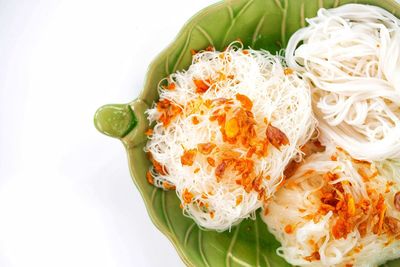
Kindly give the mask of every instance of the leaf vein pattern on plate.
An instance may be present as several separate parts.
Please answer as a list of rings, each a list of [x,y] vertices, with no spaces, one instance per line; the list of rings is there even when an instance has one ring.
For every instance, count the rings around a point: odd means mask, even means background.
[[[340,3],[340,0],[335,0],[334,5],[333,3],[333,7],[338,7]]]
[[[232,238],[229,246],[228,249],[226,256],[226,266],[229,267],[231,266],[230,261],[230,260],[232,257],[232,250],[234,246],[239,232],[240,227],[240,223],[236,228],[234,234]]]
[[[234,18],[234,14],[231,6],[228,4],[227,7],[230,18],[232,21]]]
[[[173,72],[175,72],[177,68],[177,67],[180,63],[181,62],[185,52],[186,52],[187,48],[189,44],[192,32],[192,28],[187,35],[184,46],[183,47],[180,52],[177,60],[174,65],[172,73]]]
[[[288,4],[288,0],[284,0],[284,6],[282,10],[282,15],[281,32],[281,37],[282,45],[281,43],[282,49],[285,45],[286,47],[286,30],[287,16]]]
[[[263,255],[263,257],[267,267],[271,267],[271,265],[267,256]]]
[[[233,255],[232,255],[231,259],[235,262],[239,264],[240,266],[245,267],[254,267],[249,264],[237,258]]]
[[[203,245],[202,238],[202,233],[203,231],[199,229],[198,234],[198,241],[199,251],[202,259],[206,267],[210,267],[210,266],[204,253],[202,243]]]
[[[254,221],[255,238],[256,242],[256,267],[259,267],[260,265],[260,251],[259,232],[257,219],[255,220]]]
[[[166,76],[169,76],[170,75],[169,64],[169,55],[167,55],[165,61],[165,70]]]
[[[166,209],[166,191],[162,191],[161,200],[162,209],[164,216],[166,222],[171,234],[175,234],[171,224],[170,219],[168,215],[168,213]]]
[[[226,44],[228,36],[235,24],[237,19],[241,16],[254,1],[255,0],[250,0],[243,6],[237,14],[236,17],[233,13],[233,16],[231,20],[231,24],[225,34],[223,39],[222,46],[226,46],[229,44]]]
[[[184,239],[184,246],[186,246],[191,233],[193,229],[196,225],[196,223],[192,223],[188,228],[186,231]]]
[[[154,208],[154,202],[156,194],[158,190],[158,188],[154,187],[151,195],[151,202]]]
[[[305,8],[304,0],[303,0],[301,4],[300,11],[300,23],[301,27],[305,27],[305,13],[304,6]]]
[[[277,5],[280,10],[283,10],[282,4],[281,4],[280,0],[274,0],[275,4]]]
[[[201,26],[197,25],[196,27],[204,36],[207,40],[211,46],[215,47],[215,46],[211,37],[210,36]]]
[[[254,46],[254,42],[255,43],[262,27],[263,23],[265,19],[265,14],[264,17],[263,15],[258,23],[253,35],[252,40],[252,44],[250,45]]]

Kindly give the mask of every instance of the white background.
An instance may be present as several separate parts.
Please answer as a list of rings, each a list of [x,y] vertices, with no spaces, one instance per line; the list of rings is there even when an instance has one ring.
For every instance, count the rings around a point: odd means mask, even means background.
[[[125,103],[135,98],[141,89],[148,64],[175,36],[185,21],[197,11],[215,1],[209,0],[170,0],[166,1],[122,0],[105,1],[75,0],[25,0],[0,0],[0,267],[63,266],[73,267],[108,266],[184,266],[172,245],[151,223],[139,194],[130,178],[124,149],[118,141],[102,135],[96,131],[93,125],[93,115],[99,106],[109,103]]]

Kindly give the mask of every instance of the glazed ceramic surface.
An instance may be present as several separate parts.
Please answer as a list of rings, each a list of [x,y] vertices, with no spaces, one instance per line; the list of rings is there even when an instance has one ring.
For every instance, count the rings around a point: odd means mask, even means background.
[[[144,133],[149,126],[144,113],[158,98],[157,85],[161,79],[176,71],[186,69],[191,63],[191,49],[200,50],[212,44],[218,50],[224,49],[229,43],[239,38],[247,46],[257,49],[264,49],[274,52],[284,48],[292,32],[306,25],[305,18],[314,16],[320,7],[330,8],[349,3],[361,3],[381,6],[396,15],[400,15],[400,5],[393,0],[373,0],[357,1],[335,0],[233,0],[215,4],[199,12],[186,24],[171,45],[156,57],[149,67],[145,84],[141,93],[137,99],[127,104],[106,105],[100,108],[95,114],[95,124],[98,130],[107,135],[120,139],[126,148],[132,178],[142,196],[151,219],[161,232],[171,240],[184,262],[189,266],[203,267],[220,266],[264,266],[279,267],[291,266],[275,253],[279,244],[268,231],[266,226],[257,215],[257,220],[246,220],[230,230],[222,233],[201,230],[191,219],[183,216],[175,191],[164,191],[149,184],[144,176],[151,164],[143,151],[146,140]],[[387,266],[400,266],[400,259],[387,264]]]

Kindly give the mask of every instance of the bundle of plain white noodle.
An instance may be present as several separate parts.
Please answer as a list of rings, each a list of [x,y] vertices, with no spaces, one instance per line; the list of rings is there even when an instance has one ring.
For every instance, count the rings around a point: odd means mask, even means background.
[[[276,252],[288,262],[297,266],[335,266],[374,267],[400,256],[400,242],[399,238],[400,224],[399,218],[400,213],[395,207],[394,201],[396,193],[400,191],[400,162],[390,160],[378,163],[370,163],[352,159],[346,152],[332,147],[325,152],[312,155],[306,161],[275,195],[267,207],[267,215],[262,216],[270,231],[282,245]],[[347,201],[342,205],[335,205],[342,211],[326,209],[322,213],[323,202],[330,204],[338,202],[337,198],[328,200],[329,192],[339,191],[338,195]],[[346,212],[352,214],[344,218],[344,224],[348,222],[353,227],[347,234],[343,234],[346,228],[335,228],[341,213],[344,217]],[[379,224],[379,216],[374,213],[379,206],[383,215],[382,224]],[[376,204],[379,200],[379,195],[383,196],[381,204]],[[325,177],[334,177],[331,181]],[[361,227],[363,223],[367,225],[365,228]],[[361,229],[366,229],[363,235]],[[373,233],[378,230],[378,234]]]
[[[228,229],[245,218],[254,217],[254,211],[263,205],[258,193],[253,190],[249,192],[235,182],[238,173],[230,172],[230,178],[217,181],[214,168],[207,163],[207,157],[197,153],[193,165],[183,166],[181,157],[188,149],[195,149],[198,144],[211,142],[217,146],[209,156],[214,157],[224,149],[236,154],[238,159],[245,158],[248,151],[239,145],[224,142],[219,125],[210,119],[216,110],[223,106],[217,105],[207,108],[205,104],[208,100],[213,101],[231,99],[233,108],[238,108],[241,104],[234,99],[238,93],[247,96],[253,103],[251,111],[256,122],[255,129],[258,136],[265,136],[267,126],[263,121],[267,121],[284,132],[290,143],[278,149],[270,145],[268,149],[268,155],[256,160],[253,155],[255,173],[264,177],[262,185],[265,196],[268,197],[272,195],[281,181],[285,166],[293,158],[299,159],[301,155],[300,146],[307,142],[314,130],[315,123],[312,114],[309,86],[295,73],[286,74],[282,57],[271,55],[268,51],[244,50],[237,43],[229,46],[224,52],[212,51],[201,51],[193,56],[192,65],[185,71],[179,71],[170,75],[167,80],[174,83],[174,90],[168,90],[160,85],[159,91],[160,99],[167,99],[182,109],[182,113],[171,121],[167,128],[158,120],[160,113],[156,106],[147,111],[149,121],[155,125],[145,149],[159,163],[166,168],[166,173],[162,174],[152,171],[155,185],[161,187],[165,181],[175,186],[177,194],[181,201],[184,214],[194,219],[199,226],[220,231]],[[200,94],[196,92],[195,79],[212,83],[208,90]],[[198,121],[195,125],[192,120]]]
[[[322,133],[330,137],[335,143],[348,151],[353,157],[368,160],[383,160],[389,158],[400,158],[400,20],[387,11],[378,7],[358,4],[349,4],[332,9],[320,9],[317,16],[307,20],[309,26],[301,29],[292,35],[289,41],[286,52],[286,58],[288,66],[302,73],[305,78],[309,80],[312,87],[313,108],[319,123],[319,127]]]

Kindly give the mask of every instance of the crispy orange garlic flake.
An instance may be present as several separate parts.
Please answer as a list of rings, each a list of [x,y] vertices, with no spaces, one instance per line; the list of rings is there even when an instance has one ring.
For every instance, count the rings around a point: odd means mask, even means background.
[[[215,167],[216,165],[216,164],[215,160],[211,157],[207,157],[207,161],[210,166]]]
[[[246,96],[241,94],[236,94],[236,98],[241,104],[243,108],[247,110],[251,110],[253,106],[253,102]]]
[[[192,119],[192,123],[195,125],[199,124],[200,121],[199,120],[197,116],[193,116]]]
[[[196,87],[196,91],[194,92],[199,93],[205,93],[209,88],[210,80],[206,80],[206,81],[194,79],[193,81]]]
[[[293,225],[289,224],[285,226],[284,231],[288,234],[292,234],[294,232],[294,228]]]
[[[183,165],[192,166],[194,162],[195,157],[197,153],[197,150],[195,149],[191,149],[189,150],[185,150],[182,156],[181,157],[181,164]]]
[[[351,194],[347,194],[346,196],[347,202],[347,212],[349,216],[354,216],[355,214],[355,204],[354,199]]]
[[[182,112],[182,109],[167,99],[163,99],[158,102],[157,101],[156,107],[159,112],[160,112],[160,116],[158,120],[163,123],[163,126],[166,127],[170,124],[170,122]]]
[[[168,90],[175,90],[176,88],[176,84],[172,82],[173,83],[170,83],[167,87]]]
[[[294,71],[290,68],[285,68],[284,71],[285,76],[286,75],[290,75],[294,73]]]
[[[151,136],[153,133],[153,129],[150,128],[146,130],[145,135],[147,136]]]
[[[166,181],[164,181],[163,184],[162,183],[164,189],[169,190],[174,190],[176,189],[175,185],[172,184]]]
[[[188,204],[192,202],[194,196],[189,190],[185,188],[182,194],[182,197],[185,204]]]
[[[268,141],[275,147],[279,149],[282,145],[286,145],[289,144],[289,141],[286,135],[281,130],[276,127],[275,127],[270,124],[267,127],[266,134]]]
[[[215,172],[215,173],[217,180],[218,181],[220,181],[221,180],[226,168],[227,168],[227,163],[224,161],[223,161],[216,167]]]
[[[243,196],[241,195],[239,195],[236,199],[236,204],[237,206],[241,204],[243,200]]]
[[[197,145],[197,148],[200,153],[204,155],[208,155],[213,151],[216,146],[215,144],[211,143],[202,143]]]
[[[165,175],[169,172],[167,172],[165,167],[160,164],[159,162],[154,159],[151,153],[148,153],[149,158],[153,165],[155,171],[160,174],[163,175]]]
[[[313,252],[310,256],[304,257],[305,260],[310,262],[315,261],[316,261],[320,260],[320,256],[319,252],[315,251],[317,252]]]
[[[335,239],[346,238],[348,234],[352,231],[350,223],[343,218],[341,217],[339,217],[336,222],[333,226],[332,229],[332,233]]]
[[[233,119],[228,120],[225,125],[225,132],[228,138],[235,138],[239,133],[239,127],[238,122],[236,118],[231,118]]]
[[[210,52],[215,51],[215,47],[211,45],[207,46],[205,49],[205,51],[209,51]]]
[[[154,185],[154,179],[150,171],[147,171],[146,176],[146,178],[149,183],[149,184]]]
[[[400,211],[400,192],[397,192],[394,197],[394,205],[397,210]]]

